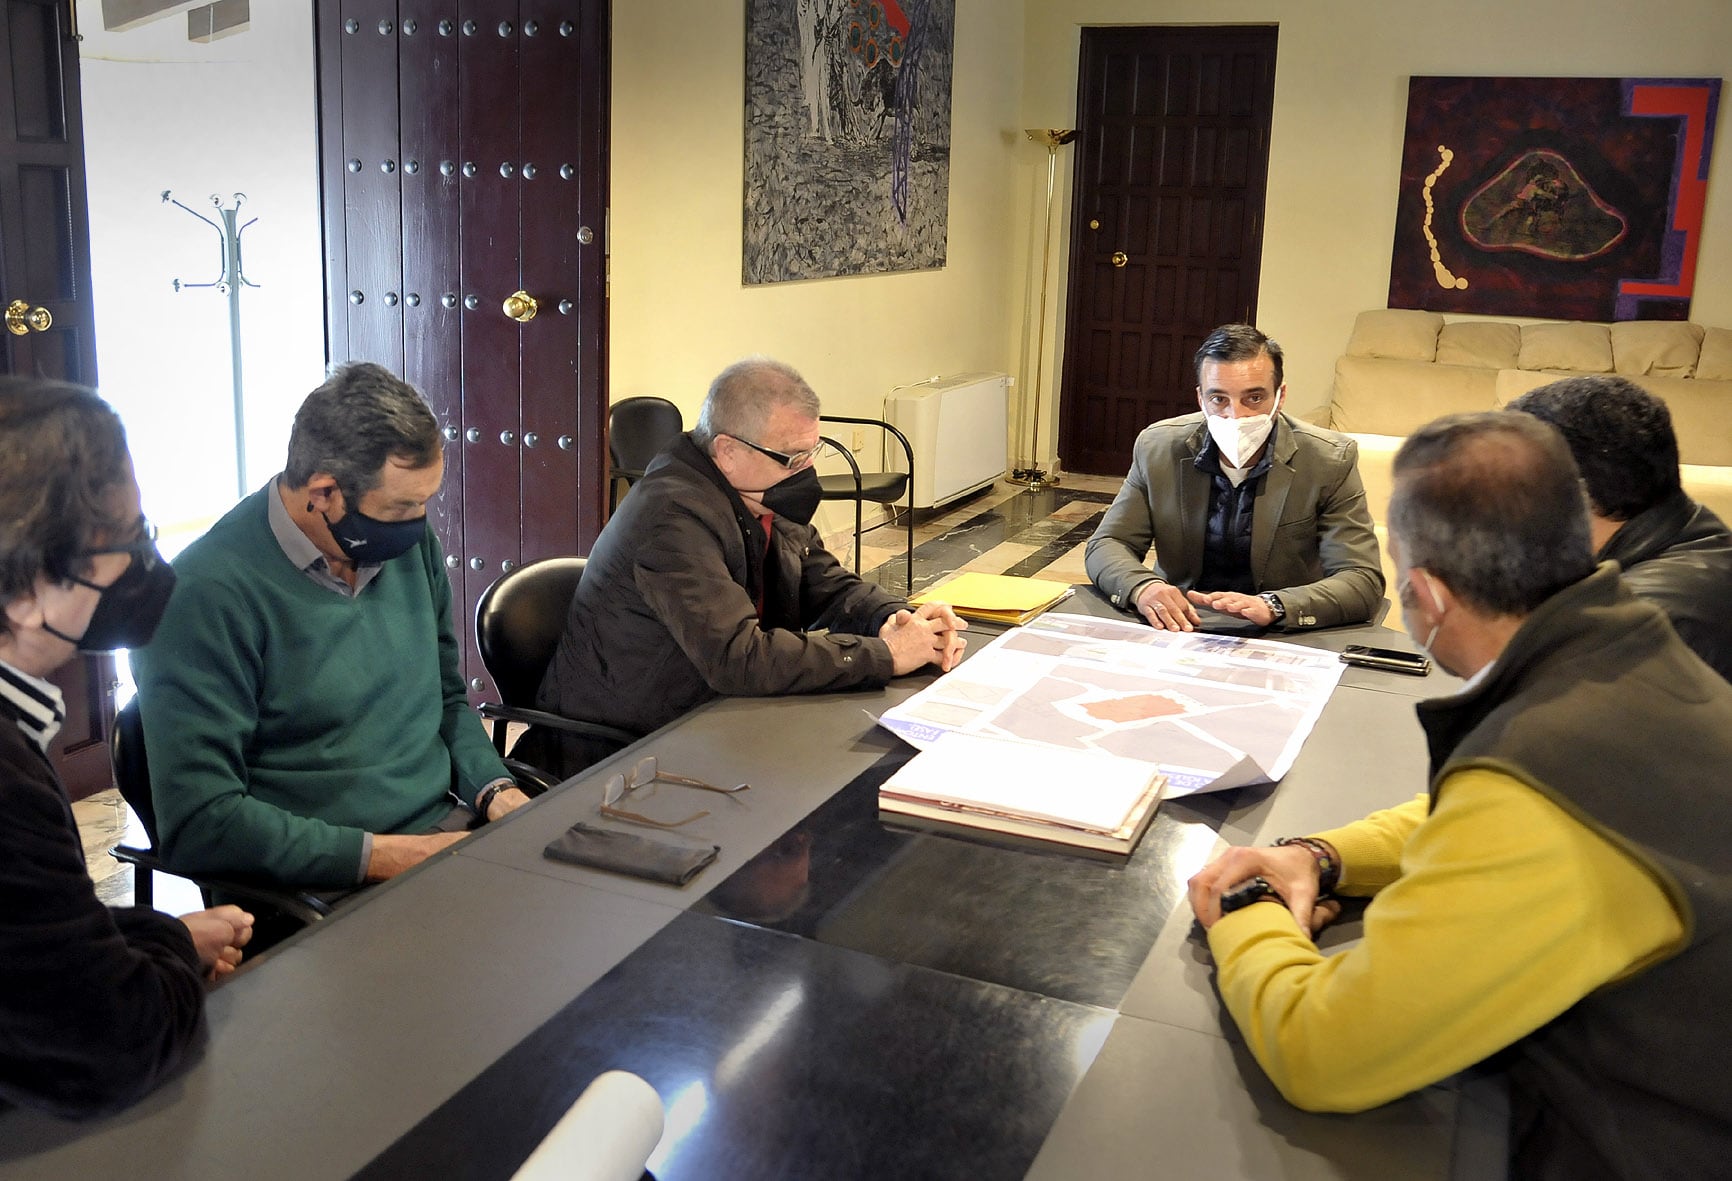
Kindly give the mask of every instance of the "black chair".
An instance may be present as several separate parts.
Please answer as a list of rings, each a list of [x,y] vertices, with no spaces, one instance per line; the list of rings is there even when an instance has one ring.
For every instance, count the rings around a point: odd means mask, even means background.
[[[616,507],[621,496],[620,485],[623,481],[626,491],[640,479],[651,460],[675,440],[684,429],[681,411],[672,401],[655,396],[639,396],[624,399],[612,406],[609,415],[609,446],[612,469],[610,485],[611,507]]]
[[[137,697],[118,712],[110,736],[110,754],[115,779],[122,796],[138,817],[150,843],[149,850],[118,844],[110,853],[117,860],[135,867],[134,898],[139,905],[153,904],[153,872],[160,871],[187,878],[199,886],[208,907],[213,891],[247,907],[277,912],[295,924],[306,926],[331,914],[331,904],[312,894],[230,878],[185,873],[168,867],[161,861],[148,762]]]
[[[908,500],[905,520],[907,536],[906,547],[907,593],[913,594],[914,504],[912,480],[913,458],[912,446],[906,436],[894,426],[882,420],[824,415],[819,421],[876,427],[899,442],[906,456],[906,470],[863,472],[849,449],[830,437],[822,438],[847,461],[851,474],[820,475],[821,499],[827,501],[852,500],[855,504],[855,572],[860,573],[863,508],[865,501],[889,506],[906,496]]]
[[[615,727],[572,719],[533,708],[540,683],[556,648],[587,561],[585,557],[554,557],[527,563],[504,574],[485,591],[477,604],[476,637],[482,661],[500,696],[500,703],[482,703],[479,712],[490,723],[494,747],[504,756],[508,723],[515,722],[628,746],[641,736]],[[507,766],[527,793],[538,794],[558,780],[522,760],[506,759]]]

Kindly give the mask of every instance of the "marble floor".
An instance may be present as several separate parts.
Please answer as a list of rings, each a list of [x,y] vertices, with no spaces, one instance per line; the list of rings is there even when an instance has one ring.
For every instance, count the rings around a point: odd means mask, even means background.
[[[1082,548],[1121,484],[1121,479],[1066,474],[1059,483],[1033,493],[1002,481],[951,505],[915,513],[914,593],[959,572],[970,571],[1044,577],[1071,583],[1086,582]],[[147,845],[145,835],[117,791],[110,790],[73,804],[88,866],[99,896],[110,905],[130,905],[134,899],[133,868],[114,860],[108,853],[117,843]],[[862,539],[861,562],[866,577],[895,592],[906,593],[905,526],[898,520],[867,529]],[[154,906],[171,914],[187,913],[204,905],[194,885],[160,872],[154,879]],[[851,527],[825,538],[840,561],[852,566],[854,541]]]

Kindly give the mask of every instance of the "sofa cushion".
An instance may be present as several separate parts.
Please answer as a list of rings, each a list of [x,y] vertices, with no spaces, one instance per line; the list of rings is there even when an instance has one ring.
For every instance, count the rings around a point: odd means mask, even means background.
[[[1498,370],[1369,357],[1344,356],[1337,359],[1330,425],[1336,431],[1404,436],[1417,427],[1445,414],[1494,409]]]
[[[1611,324],[1610,331],[1615,372],[1630,377],[1645,376],[1690,377],[1694,373],[1704,334],[1702,326],[1686,322],[1630,321]]]
[[[1698,378],[1640,377],[1632,380],[1667,404],[1678,443],[1681,463],[1697,465],[1732,465],[1732,382],[1706,381]]]
[[[1498,371],[1494,395],[1497,408],[1502,408],[1518,397],[1532,390],[1564,378],[1581,375],[1555,371],[1532,371],[1521,369],[1505,369]]]
[[[1445,324],[1437,338],[1436,363],[1501,369],[1516,367],[1521,346],[1521,330],[1518,324],[1491,321],[1459,321]]]
[[[1732,469],[1719,466],[1702,466],[1685,463],[1680,465],[1680,475],[1686,494],[1712,511],[1724,521],[1732,521]]]
[[[1573,373],[1610,373],[1614,367],[1609,329],[1605,324],[1578,322],[1528,325],[1522,328],[1522,341],[1518,367],[1529,370],[1558,370]]]
[[[1704,380],[1732,380],[1732,330],[1709,326],[1705,331],[1700,354],[1694,374],[1696,378]]]
[[[1374,309],[1359,313],[1347,349],[1349,355],[1356,356],[1430,362],[1436,357],[1438,334],[1444,323],[1441,314],[1414,310]]]

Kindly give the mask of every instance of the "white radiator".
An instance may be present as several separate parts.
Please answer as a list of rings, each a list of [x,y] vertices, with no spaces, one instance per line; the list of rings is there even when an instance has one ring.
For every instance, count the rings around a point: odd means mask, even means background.
[[[914,455],[913,490],[915,508],[931,508],[991,484],[1007,469],[1008,379],[1005,374],[965,373],[896,388],[886,400],[885,419],[908,436]],[[892,439],[889,451],[892,470],[902,471],[906,464],[900,448]]]

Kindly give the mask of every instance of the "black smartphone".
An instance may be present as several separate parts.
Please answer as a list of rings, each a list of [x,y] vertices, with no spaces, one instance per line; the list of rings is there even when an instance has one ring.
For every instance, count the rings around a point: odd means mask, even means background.
[[[1431,659],[1421,654],[1362,645],[1348,645],[1338,657],[1342,662],[1358,666],[1381,669],[1419,676],[1426,676],[1431,668]]]

